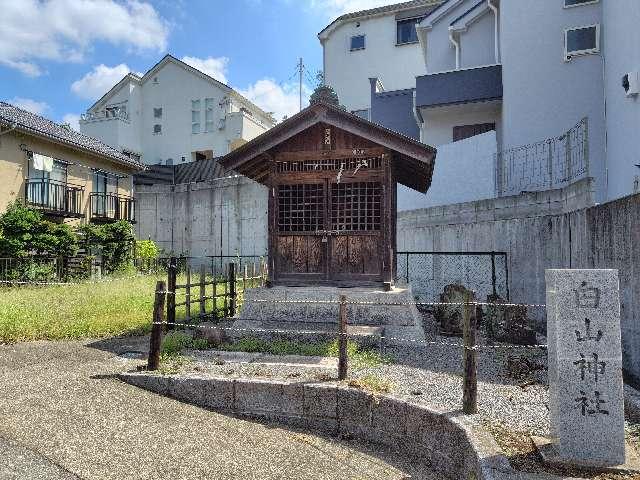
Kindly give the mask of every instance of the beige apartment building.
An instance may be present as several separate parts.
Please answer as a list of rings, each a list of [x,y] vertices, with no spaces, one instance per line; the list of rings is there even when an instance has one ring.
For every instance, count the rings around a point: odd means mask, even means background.
[[[95,139],[57,123],[4,102],[0,102],[0,213],[4,212],[9,204],[18,199],[24,200],[25,204],[41,211],[52,220],[77,224],[89,222],[102,223],[123,219],[134,223],[136,219],[135,201],[133,197],[133,174],[145,169],[139,159],[126,155]]]

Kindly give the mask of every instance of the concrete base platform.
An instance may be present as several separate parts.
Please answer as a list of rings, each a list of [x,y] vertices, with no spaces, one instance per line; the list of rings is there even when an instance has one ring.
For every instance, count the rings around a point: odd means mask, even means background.
[[[625,464],[613,466],[603,466],[592,463],[571,461],[561,456],[552,440],[548,438],[533,436],[532,440],[541,456],[544,463],[554,466],[567,467],[572,467],[600,472],[615,473],[640,473],[640,458],[631,445],[626,444],[626,459]]]
[[[238,320],[234,322],[233,328],[238,330],[234,335],[241,336],[243,328],[248,333],[253,329],[299,331],[301,334],[289,334],[299,338],[309,338],[305,331],[315,331],[326,332],[334,338],[338,329],[339,299],[342,294],[347,297],[347,313],[348,335],[364,344],[380,344],[381,337],[385,337],[385,344],[401,343],[405,341],[420,341],[425,339],[422,323],[422,318],[415,305],[411,287],[395,288],[389,292],[373,287],[342,288],[322,286],[306,287],[277,287],[246,290],[244,303]]]

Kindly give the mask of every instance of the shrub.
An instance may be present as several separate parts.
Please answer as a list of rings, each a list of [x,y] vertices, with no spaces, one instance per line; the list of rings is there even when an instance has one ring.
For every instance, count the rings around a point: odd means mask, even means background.
[[[179,354],[183,349],[191,347],[193,342],[192,337],[184,333],[180,332],[171,332],[165,336],[162,344],[161,351],[161,355],[168,357],[174,356]]]
[[[158,258],[160,251],[156,243],[149,239],[150,240],[140,240],[136,241],[136,245],[135,249],[136,253],[136,258],[140,259],[141,263],[139,266],[140,269],[148,272],[152,270],[152,261]]]
[[[41,213],[24,205],[20,201],[16,201],[8,207],[7,211],[0,216],[0,255],[8,257],[24,258],[30,256],[46,256],[50,257],[67,256],[73,256],[78,250],[78,240],[72,229],[67,225],[54,223],[44,219]]]
[[[90,249],[99,251],[102,256],[102,262],[103,270],[107,273],[119,272],[126,271],[132,267],[133,254],[133,250],[135,239],[133,232],[132,225],[124,219],[116,222],[102,225],[90,224],[84,225],[78,228],[78,232],[83,236],[86,246]]]

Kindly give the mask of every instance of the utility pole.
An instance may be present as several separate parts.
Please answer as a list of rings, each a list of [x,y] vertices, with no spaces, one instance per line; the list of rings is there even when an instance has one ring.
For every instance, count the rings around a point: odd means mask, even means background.
[[[302,57],[300,57],[298,66],[299,82],[299,111],[303,110],[302,109],[302,82],[303,72],[304,66]]]

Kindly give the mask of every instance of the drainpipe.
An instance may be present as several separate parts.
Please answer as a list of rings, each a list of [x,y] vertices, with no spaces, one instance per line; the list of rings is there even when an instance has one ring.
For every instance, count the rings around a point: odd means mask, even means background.
[[[413,90],[412,99],[412,113],[416,122],[418,126],[419,132],[419,140],[422,144],[423,142],[423,128],[422,130],[423,123],[421,120],[417,110],[416,103],[416,89]]]
[[[494,39],[495,45],[495,60],[496,64],[500,64],[500,56],[499,33],[499,22],[498,9],[492,2],[492,0],[487,0],[487,4],[494,14],[495,22],[495,41]]]
[[[455,48],[456,68],[454,69],[459,70],[460,68],[460,46],[459,42],[455,39],[454,34],[455,36],[454,31],[450,29],[449,32],[449,38],[450,42],[454,45]]]

